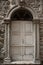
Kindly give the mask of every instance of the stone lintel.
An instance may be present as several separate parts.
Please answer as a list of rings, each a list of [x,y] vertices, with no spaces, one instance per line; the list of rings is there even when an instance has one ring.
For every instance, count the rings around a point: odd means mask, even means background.
[[[32,19],[33,23],[38,24],[41,22],[43,22],[43,19],[33,19],[33,21]],[[4,20],[4,24],[8,24],[13,20],[11,20],[7,18],[5,19]]]

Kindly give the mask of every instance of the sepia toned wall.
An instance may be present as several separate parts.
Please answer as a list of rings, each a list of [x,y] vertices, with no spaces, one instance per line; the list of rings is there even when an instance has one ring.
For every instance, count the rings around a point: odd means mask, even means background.
[[[39,44],[40,48],[39,47],[40,51],[40,54],[39,52],[40,58],[40,60],[43,61],[43,0],[0,0],[0,26],[1,24],[0,28],[1,34],[0,32],[0,37],[1,41],[0,39],[0,46],[4,46],[2,45],[1,44],[4,44],[4,39],[3,41],[4,37],[3,34],[4,36],[4,31],[5,29],[3,24],[2,24],[4,19],[9,15],[10,18],[10,14],[9,14],[13,8],[13,7],[16,8],[16,7],[21,5],[22,6],[23,4],[24,8],[25,6],[29,8],[35,12],[35,16],[34,20],[35,18],[38,19],[39,23],[40,21],[39,26],[39,38],[40,36],[39,40]],[[24,3],[21,4],[22,1]],[[4,49],[0,50],[3,51],[3,50]],[[32,12],[32,14],[33,14],[33,13]]]

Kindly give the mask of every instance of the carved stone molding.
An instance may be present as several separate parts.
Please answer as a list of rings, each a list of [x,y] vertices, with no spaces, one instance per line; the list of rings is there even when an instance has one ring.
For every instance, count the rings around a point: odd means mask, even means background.
[[[10,5],[14,6],[12,5],[18,5],[30,7],[35,10],[39,17],[41,17],[42,16],[43,18],[42,14],[43,14],[43,13],[42,13],[41,13],[43,9],[43,7],[42,0],[1,0],[0,3],[1,7],[0,5],[0,15],[4,16],[5,17],[7,13],[10,9]]]
[[[11,3],[7,0],[1,0],[0,3],[0,15],[5,16],[9,9],[9,4]]]
[[[11,20],[7,18],[3,20],[5,21],[3,23],[5,24],[9,24]]]
[[[9,47],[10,49],[10,24],[5,24],[5,40],[4,45],[5,53],[4,64],[10,63],[10,55],[8,54],[10,54],[9,50],[10,51]]]
[[[40,19],[33,19],[33,23],[38,24],[40,23]]]

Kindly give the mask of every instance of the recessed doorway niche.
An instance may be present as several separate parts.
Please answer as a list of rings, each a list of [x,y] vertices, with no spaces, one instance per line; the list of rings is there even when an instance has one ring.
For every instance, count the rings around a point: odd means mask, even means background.
[[[11,23],[11,45],[10,43],[11,47],[10,45],[11,52],[11,55],[12,61],[34,61],[34,52],[35,54],[34,48],[35,50],[34,45],[35,45],[34,38],[35,40],[34,35],[35,31],[34,30],[34,26],[33,21],[32,23],[33,17],[32,15],[28,10],[21,8],[16,11],[12,13],[11,20],[12,20]]]
[[[36,45],[37,39],[39,41],[39,24],[36,25],[33,21],[33,16],[32,13],[27,9],[23,7],[21,7],[15,10],[13,10],[13,12],[10,13],[12,15],[10,16],[10,20],[5,20],[7,23],[5,24],[5,31],[6,33],[5,33],[5,42],[6,42],[7,58],[5,60],[7,59],[8,60],[7,62],[9,62],[11,60],[11,63],[18,63],[18,64],[21,64],[22,63],[23,64],[23,63],[35,63],[36,57],[37,56],[37,58],[39,58],[39,42],[38,42],[38,45]],[[8,21],[10,21],[8,22]],[[7,41],[6,40],[7,40]],[[38,49],[38,50],[37,49]],[[38,52],[38,53],[37,53]],[[8,58],[8,59],[7,58]]]

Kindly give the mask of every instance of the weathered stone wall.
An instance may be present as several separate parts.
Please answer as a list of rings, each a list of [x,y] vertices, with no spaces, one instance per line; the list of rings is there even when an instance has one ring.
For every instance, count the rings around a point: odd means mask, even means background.
[[[0,46],[2,46],[3,48],[4,40],[4,25],[2,25],[3,20],[6,16],[8,12],[13,6],[20,5],[20,0],[0,0]],[[23,6],[26,6],[34,10],[36,13],[39,19],[43,19],[43,0],[22,0],[26,2],[22,3],[25,5]],[[40,22],[40,57],[43,61],[43,20],[41,21]],[[2,18],[2,19],[1,20],[1,18]],[[1,48],[2,47],[0,47],[0,48]]]
[[[42,18],[43,8],[43,0],[23,0],[25,1],[24,5],[33,9],[34,9],[35,12],[36,10],[37,15]],[[0,0],[0,16],[3,16],[4,17],[10,9],[10,7],[11,9],[14,4],[15,6],[20,4],[20,2],[19,4],[20,0]]]

